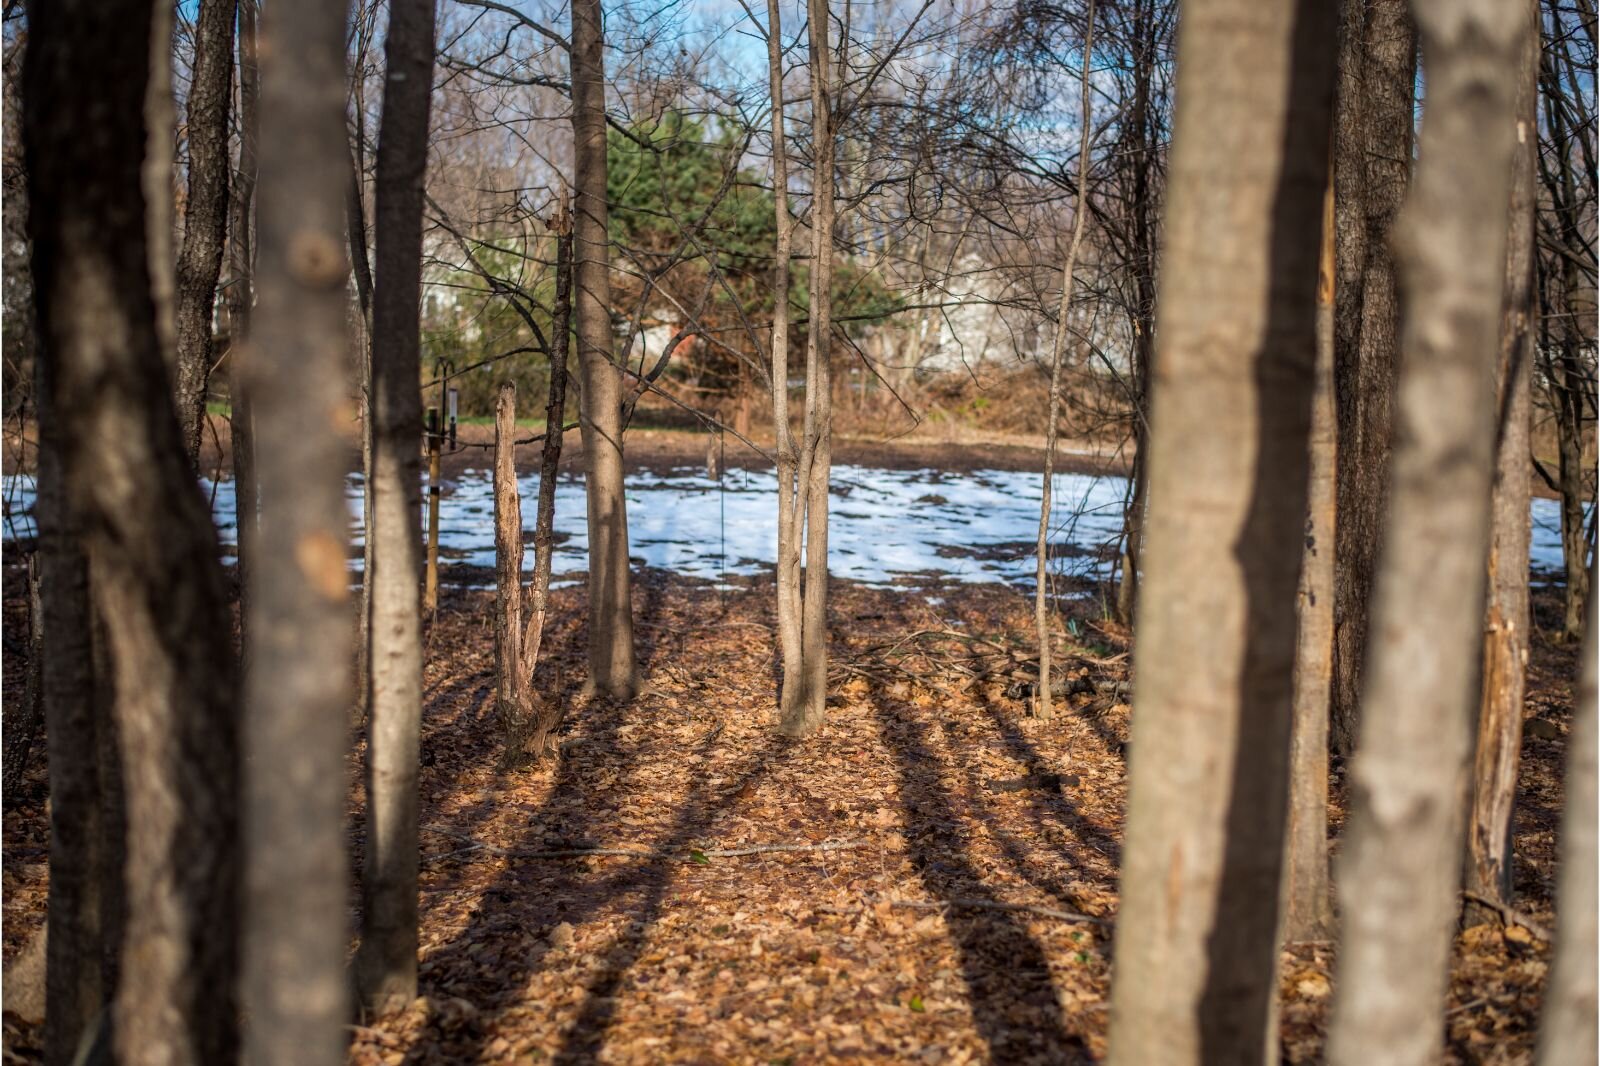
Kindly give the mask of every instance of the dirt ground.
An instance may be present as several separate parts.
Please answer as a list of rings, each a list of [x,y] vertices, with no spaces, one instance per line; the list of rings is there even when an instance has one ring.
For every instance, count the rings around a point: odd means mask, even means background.
[[[519,771],[497,772],[499,740],[493,709],[492,593],[447,589],[428,637],[422,772],[421,995],[409,1009],[354,1026],[351,1064],[584,1062],[805,1063],[844,1062],[1089,1062],[1104,1056],[1125,787],[1127,634],[1086,607],[1061,653],[1084,690],[1051,723],[1029,718],[1025,699],[975,653],[1030,644],[1031,602],[1004,586],[968,587],[936,604],[921,592],[836,584],[831,604],[834,670],[828,722],[815,739],[793,744],[774,735],[773,584],[758,579],[729,592],[652,570],[638,575],[634,606],[647,693],[629,705],[579,699],[584,643],[582,588],[556,590],[541,679],[563,704],[559,755]],[[1460,931],[1451,977],[1448,1063],[1510,1063],[1530,1060],[1549,952],[1537,934],[1496,923]],[[1517,834],[1517,906],[1536,924],[1551,929],[1560,785],[1576,655],[1540,636],[1534,645],[1527,716],[1543,723],[1526,737]],[[43,921],[48,877],[43,758],[35,756],[22,804],[4,815],[4,953],[9,961]],[[1283,1056],[1292,1064],[1319,1060],[1330,1003],[1332,944],[1296,944],[1283,956]],[[23,607],[15,568],[7,572],[5,710],[21,699]],[[6,1015],[6,1060],[36,1062],[38,1028]],[[362,848],[359,734],[351,760],[351,849]],[[1538,592],[1540,634],[1560,621],[1556,594]]]

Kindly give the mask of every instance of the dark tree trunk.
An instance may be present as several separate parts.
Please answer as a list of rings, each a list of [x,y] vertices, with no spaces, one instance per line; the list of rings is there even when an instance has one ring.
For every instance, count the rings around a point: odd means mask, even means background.
[[[176,335],[174,390],[185,448],[197,471],[206,416],[206,391],[213,360],[213,313],[228,221],[229,193],[229,115],[232,90],[233,46],[236,0],[201,0],[196,24],[194,63],[187,101],[188,180],[184,235],[176,263],[174,304]]]
[[[104,623],[115,676],[115,706],[127,804],[127,927],[123,947],[130,979],[119,985],[114,1015],[118,1058],[125,1063],[206,1064],[232,1061],[236,1055],[238,768],[231,631],[214,527],[183,447],[156,329],[140,175],[145,152],[144,97],[150,62],[151,5],[134,0],[62,0],[32,10],[24,107],[38,304],[49,396],[61,447],[67,511],[82,530],[95,608]]]
[[[241,600],[241,622],[247,631],[249,573],[256,536],[257,497],[254,460],[255,450],[250,398],[246,384],[246,362],[253,293],[254,260],[252,222],[257,169],[260,78],[257,60],[257,0],[238,0],[238,71],[240,144],[230,203],[230,284],[224,289],[228,318],[230,393],[230,441],[233,461],[236,510],[238,577]]]
[[[418,839],[417,794],[421,704],[420,535],[421,494],[419,444],[421,435],[419,296],[421,281],[421,228],[434,52],[434,0],[394,0],[385,47],[387,73],[376,163],[375,212],[376,247],[373,299],[373,431],[372,507],[367,529],[373,543],[368,663],[371,706],[368,748],[368,805],[362,886],[363,914],[362,938],[356,961],[357,981],[363,1005],[378,1012],[410,1002],[416,996]]]
[[[1272,1027],[1284,837],[1288,803],[1295,590],[1302,557],[1316,345],[1316,294],[1332,103],[1331,9],[1315,0],[1213,0],[1186,7],[1179,45],[1176,113],[1149,451],[1149,515],[1138,617],[1140,650],[1110,1040],[1113,1066],[1266,1062],[1276,1045]],[[1224,213],[1212,208],[1219,196],[1234,207]]]
[[[1393,226],[1409,181],[1413,140],[1416,69],[1416,32],[1405,0],[1344,0],[1339,33],[1338,113],[1335,138],[1336,241],[1335,390],[1339,440],[1334,605],[1335,646],[1331,739],[1333,750],[1345,756],[1354,750],[1360,715],[1361,675],[1367,640],[1369,608],[1385,512],[1394,414],[1399,304],[1391,248]]]
[[[324,0],[274,0],[264,48],[259,244],[260,315],[247,376],[259,448],[260,536],[249,599],[250,672],[245,686],[248,768],[245,826],[247,841],[244,1004],[250,1023],[246,1057],[254,1062],[335,1066],[345,1060],[347,895],[344,819],[351,650],[344,477],[350,441],[346,438],[347,352],[344,233],[344,198],[348,155],[344,121],[344,7]]]

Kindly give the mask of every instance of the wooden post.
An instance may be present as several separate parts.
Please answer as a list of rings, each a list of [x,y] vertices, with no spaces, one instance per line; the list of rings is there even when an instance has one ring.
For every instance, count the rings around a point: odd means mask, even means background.
[[[428,521],[423,611],[430,616],[436,612],[438,595],[438,553],[440,512],[441,436],[439,430],[439,413],[437,408],[429,408],[427,412],[427,443],[429,466],[428,499]]]

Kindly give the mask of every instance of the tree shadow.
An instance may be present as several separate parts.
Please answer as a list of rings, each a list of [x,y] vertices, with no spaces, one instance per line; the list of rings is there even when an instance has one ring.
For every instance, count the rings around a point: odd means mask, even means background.
[[[955,942],[976,1028],[997,1062],[1046,1061],[1090,1061],[1083,1039],[1065,1028],[1045,950],[1014,912],[952,907],[945,920]],[[999,902],[970,858],[971,841],[941,777],[942,761],[932,747],[928,724],[914,717],[893,714],[880,691],[872,691],[870,699],[883,741],[895,759],[904,806],[908,859],[931,898],[949,904],[953,901]]]

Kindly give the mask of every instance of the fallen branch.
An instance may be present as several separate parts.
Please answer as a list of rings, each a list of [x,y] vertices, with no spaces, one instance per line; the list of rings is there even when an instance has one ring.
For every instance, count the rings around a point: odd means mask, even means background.
[[[972,899],[953,899],[939,902],[905,901],[891,901],[891,906],[901,908],[944,912],[953,909],[969,909],[1027,913],[1067,921],[1082,922],[1108,926],[1113,925],[1113,919],[1106,918],[1041,906]]]
[[[1552,934],[1541,925],[1508,905],[1477,893],[1465,891],[1461,894],[1465,900],[1495,911],[1500,917],[1504,925],[1518,925],[1546,943],[1554,943]]]
[[[690,849],[683,851],[589,847],[536,850],[503,848],[477,840],[466,834],[436,826],[422,826],[425,831],[468,843],[471,847],[451,852],[436,858],[441,859],[477,851],[500,857],[522,859],[548,859],[592,856],[675,860],[694,863],[697,859],[726,858],[775,853],[821,852],[849,850],[868,846],[866,841],[833,841],[814,844],[773,844],[721,849]]]

